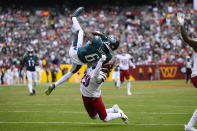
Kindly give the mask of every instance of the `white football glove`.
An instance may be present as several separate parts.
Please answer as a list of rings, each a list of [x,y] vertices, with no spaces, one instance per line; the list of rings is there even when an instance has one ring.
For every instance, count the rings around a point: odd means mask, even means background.
[[[179,25],[183,26],[184,24],[184,14],[180,13],[177,13],[177,20]]]
[[[102,57],[100,59],[101,62],[104,62],[106,60],[106,56],[104,55],[102,55]]]

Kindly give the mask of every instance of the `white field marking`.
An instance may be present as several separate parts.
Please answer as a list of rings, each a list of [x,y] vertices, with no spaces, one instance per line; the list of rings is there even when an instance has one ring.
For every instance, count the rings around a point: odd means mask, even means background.
[[[74,124],[81,125],[123,125],[127,126],[126,124],[122,123],[101,123],[85,122],[70,122],[66,121],[62,122],[43,122],[45,121],[37,122],[10,122],[0,121],[0,124],[72,124],[76,125]],[[149,123],[151,124],[146,123],[136,124],[130,124],[129,122],[129,125],[140,126],[182,126],[185,124],[175,124],[177,123],[171,124],[162,124],[158,123],[160,124],[152,123],[153,124]]]
[[[0,113],[3,112],[19,113],[30,113],[28,112],[35,113],[65,113],[80,114],[87,114],[87,112],[77,111],[62,111],[58,110],[54,111],[45,111],[47,110],[43,111],[37,111],[39,110],[35,111],[37,110],[33,111],[24,111],[20,110],[16,111],[12,110],[14,111],[9,110],[11,111],[6,111],[7,110],[3,111],[0,111]],[[145,114],[160,115],[182,115],[193,114],[191,113],[184,113],[170,112],[165,112],[167,113],[163,112],[124,112],[127,114]]]
[[[83,103],[79,104],[43,104],[45,103],[41,104],[29,104],[15,103],[7,103],[3,104],[0,104],[0,106],[6,106],[6,105],[10,106],[8,105],[13,106],[83,106]],[[169,107],[167,108],[172,107],[176,108],[179,107],[185,107],[183,108],[188,107],[197,107],[197,105],[189,106],[183,106],[179,105],[181,106],[177,105],[162,105],[154,104],[156,105],[155,106],[160,107]],[[135,106],[134,107],[138,106],[141,107],[146,107],[149,105],[132,105],[132,102],[131,105],[130,104],[129,107]],[[129,106],[128,105],[118,105],[121,107],[128,107]],[[107,106],[111,106],[114,104],[104,104]],[[154,106],[155,105],[151,105],[152,106]]]

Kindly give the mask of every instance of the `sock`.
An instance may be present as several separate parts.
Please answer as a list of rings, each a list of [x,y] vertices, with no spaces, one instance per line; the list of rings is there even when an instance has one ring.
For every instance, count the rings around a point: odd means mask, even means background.
[[[107,113],[107,117],[103,120],[106,122],[107,122],[114,119],[121,118],[121,114],[119,113]]]
[[[127,91],[130,92],[130,81],[127,81]]]
[[[58,86],[59,85],[70,78],[73,74],[72,72],[68,72],[68,73],[61,77],[61,79],[59,79],[56,83],[55,81],[55,86]]]
[[[28,82],[28,84],[29,92],[32,93],[33,92],[32,89],[32,82]]]
[[[197,120],[197,108],[194,113],[193,114],[193,115],[190,120],[188,124],[189,127],[193,127]]]
[[[79,30],[82,30],[78,21],[76,17],[72,17],[73,27],[73,28],[75,32]]]
[[[85,32],[81,29],[80,28],[78,35],[77,47],[81,47],[83,43],[84,33]]]
[[[110,113],[114,113],[114,109],[113,108],[109,108],[105,110],[107,111],[105,112]]]

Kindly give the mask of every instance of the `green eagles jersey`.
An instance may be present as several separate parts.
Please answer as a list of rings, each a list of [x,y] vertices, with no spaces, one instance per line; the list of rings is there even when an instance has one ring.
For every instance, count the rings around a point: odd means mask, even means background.
[[[112,56],[109,51],[105,49],[104,45],[100,36],[94,36],[92,42],[92,44],[89,44],[85,46],[81,47],[79,47],[77,53],[80,60],[84,63],[90,63],[98,61],[101,57],[102,53],[104,56],[105,54],[107,58],[106,61],[108,61],[112,59]]]
[[[35,67],[37,60],[38,59],[36,55],[30,56],[26,55],[25,57],[24,55],[24,60],[26,67],[27,70],[30,71],[35,71]]]

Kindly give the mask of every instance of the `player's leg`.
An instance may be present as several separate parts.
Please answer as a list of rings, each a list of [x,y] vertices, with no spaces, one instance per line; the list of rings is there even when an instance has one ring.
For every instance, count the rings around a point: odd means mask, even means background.
[[[126,76],[127,82],[127,93],[128,95],[132,95],[131,91],[130,90],[131,86],[130,79],[130,71],[129,70],[125,70],[124,73],[125,78]]]
[[[97,112],[95,110],[93,106],[91,100],[92,102],[92,98],[84,97],[82,94],[82,98],[84,105],[84,106],[89,115],[91,119],[97,119],[99,116]]]
[[[106,122],[110,121],[114,119],[121,118],[122,120],[123,116],[119,111],[117,112],[115,112],[115,111],[112,106],[112,108],[106,110],[101,97],[99,98],[95,98],[93,102],[92,100],[91,102],[94,108],[98,114],[100,119],[104,121],[105,122]]]
[[[121,86],[120,75],[120,71],[117,71],[117,85],[116,85],[119,89]]]
[[[74,32],[76,33],[75,38],[73,42],[73,45],[71,46],[80,47],[81,47],[83,42],[84,33],[77,19],[77,15],[78,17],[79,15],[84,9],[84,7],[79,7],[79,9],[78,7],[72,15],[71,16],[71,20],[72,18]]]
[[[193,128],[195,127],[193,127],[197,120],[197,109],[196,109],[193,114],[188,124],[186,125],[185,126],[185,131],[197,131],[196,129]]]
[[[121,88],[121,83],[125,82],[124,81],[124,71],[122,70],[120,70],[120,86]]]
[[[32,71],[32,77],[34,84],[33,82],[33,86],[32,90],[34,95],[36,94],[35,88],[36,88],[37,79],[37,75],[35,70],[33,73]]]
[[[33,95],[33,91],[32,88],[33,90],[32,83],[32,72],[28,71],[27,71],[28,85],[29,90],[30,94],[29,93],[30,96]]]
[[[50,85],[48,89],[45,93],[46,95],[50,95],[51,93],[55,88],[57,86],[61,84],[65,81],[72,77],[72,75],[79,71],[79,70],[81,67],[81,65],[78,65],[73,63],[71,66],[71,67],[70,71],[61,77],[58,81],[51,85]]]
[[[197,74],[195,77],[194,75],[191,79],[192,82],[194,87],[197,88]]]
[[[66,74],[59,80],[55,83],[55,86],[57,86],[63,82],[69,79],[70,77],[71,79],[71,76],[77,72],[78,72],[81,67],[81,65],[78,65],[73,63],[71,66],[71,67],[70,71]]]

